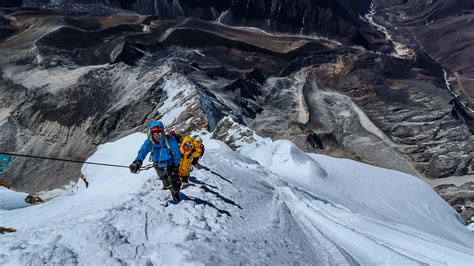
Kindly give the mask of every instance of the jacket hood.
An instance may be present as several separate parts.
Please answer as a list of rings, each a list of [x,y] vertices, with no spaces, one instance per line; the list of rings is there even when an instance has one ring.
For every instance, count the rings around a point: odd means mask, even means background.
[[[165,132],[166,131],[162,122],[160,121],[153,121],[155,122],[151,122],[149,126],[149,130],[151,130],[151,128],[159,126],[157,127],[159,127],[163,128],[163,132]]]
[[[165,128],[162,122],[160,121],[153,121],[155,122],[151,122],[149,126],[148,135],[150,140],[153,144],[156,143],[153,138],[151,134],[151,129],[154,127],[158,127],[156,126],[163,128],[163,137],[158,144],[158,145],[162,145],[165,135],[164,137]]]

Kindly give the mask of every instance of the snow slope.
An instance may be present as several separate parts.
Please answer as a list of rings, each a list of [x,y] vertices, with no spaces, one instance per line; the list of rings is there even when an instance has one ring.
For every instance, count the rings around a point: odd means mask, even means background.
[[[25,202],[25,198],[29,195],[26,193],[18,192],[11,190],[8,189],[4,187],[0,187],[0,210],[8,210],[26,207],[30,205],[29,204]]]
[[[237,154],[222,142],[210,139],[209,134],[202,136],[207,149],[201,163],[208,168],[194,171],[190,180],[194,185],[182,191],[183,201],[176,205],[168,203],[169,192],[161,190],[161,184],[152,170],[133,175],[125,168],[113,168],[89,165],[82,168],[91,186],[86,190],[80,182],[77,189],[53,199],[45,204],[10,210],[0,210],[0,225],[16,228],[17,232],[0,236],[0,265],[41,264],[45,263],[107,265],[152,263],[157,265],[180,264],[339,264],[389,265],[434,264],[466,265],[472,263],[474,256],[474,237],[463,225],[457,213],[426,184],[412,176],[351,161],[313,154],[306,154],[289,141],[268,141],[257,147],[250,145]],[[129,165],[145,138],[144,134],[136,133],[114,142],[101,145],[89,161]],[[259,159],[261,165],[242,154]]]

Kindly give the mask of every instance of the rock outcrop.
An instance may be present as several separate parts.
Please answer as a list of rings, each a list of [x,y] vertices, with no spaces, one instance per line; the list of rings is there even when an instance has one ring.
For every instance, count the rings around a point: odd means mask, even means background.
[[[39,196],[32,194],[29,195],[25,198],[25,202],[29,204],[39,204],[44,202]]]
[[[445,184],[439,185],[434,188],[448,203],[456,209],[456,210],[462,217],[466,223],[470,223],[474,222],[473,218],[474,216],[474,182],[470,181],[472,182],[467,182],[461,185],[449,184]]]
[[[0,234],[11,233],[13,233],[17,231],[16,229],[12,228],[4,227],[0,226]]]

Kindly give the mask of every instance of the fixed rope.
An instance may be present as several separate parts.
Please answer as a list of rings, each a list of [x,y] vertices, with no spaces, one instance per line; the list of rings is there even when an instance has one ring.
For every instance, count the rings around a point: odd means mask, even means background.
[[[115,167],[128,168],[129,166],[120,165],[110,164],[101,163],[89,162],[74,160],[65,159],[57,158],[46,157],[42,156],[37,156],[20,154],[3,152],[0,152],[0,154],[13,156],[20,157],[34,158],[39,159],[50,160],[68,162],[74,163],[89,164],[98,165]]]
[[[74,160],[47,157],[41,156],[37,156],[21,154],[2,152],[0,152],[0,155],[6,155],[19,157],[23,157],[39,159],[48,160],[59,161],[75,163],[86,164],[99,165],[103,166],[116,167],[125,168],[129,168],[129,166],[120,165],[112,164],[89,162]],[[154,166],[152,164],[150,165],[146,165],[140,168],[140,170],[146,170],[150,169]]]
[[[60,161],[67,162],[84,164],[88,164],[104,166],[124,168],[129,168],[129,166],[102,163],[90,162],[81,161],[57,158],[46,157],[42,156],[38,156],[19,154],[14,153],[0,152],[0,175],[7,169],[8,165],[12,162],[11,157],[13,156],[31,158],[47,160]],[[150,169],[155,166],[152,164],[141,166],[138,172]],[[81,174],[80,179],[83,180],[87,188],[89,187],[89,183],[84,175]]]

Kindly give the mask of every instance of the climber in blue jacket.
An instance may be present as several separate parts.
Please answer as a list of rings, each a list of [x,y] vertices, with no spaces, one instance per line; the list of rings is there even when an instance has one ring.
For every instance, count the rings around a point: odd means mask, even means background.
[[[180,201],[179,192],[181,184],[178,174],[181,155],[179,146],[176,140],[171,136],[167,136],[163,123],[159,121],[150,123],[147,138],[141,147],[135,160],[129,167],[132,173],[138,173],[147,154],[151,152],[150,156],[153,162],[154,167],[163,183],[163,189],[170,189],[174,201],[178,202]]]

